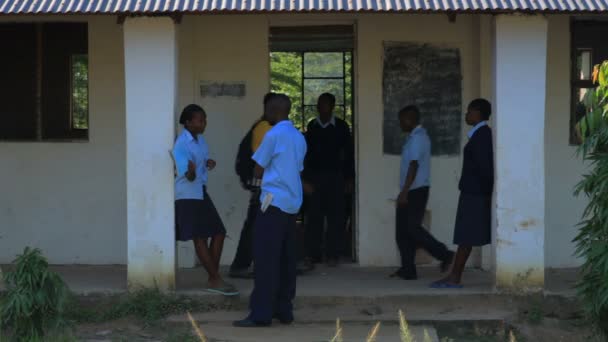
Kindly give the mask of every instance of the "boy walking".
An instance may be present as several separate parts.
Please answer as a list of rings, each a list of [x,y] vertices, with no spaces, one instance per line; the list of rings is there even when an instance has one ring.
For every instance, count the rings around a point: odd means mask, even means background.
[[[448,250],[444,244],[438,241],[427,231],[421,226],[429,197],[430,179],[431,144],[427,132],[420,124],[420,112],[416,106],[407,106],[399,112],[400,125],[403,131],[408,134],[408,138],[403,146],[401,160],[400,183],[400,193],[397,200],[396,219],[396,238],[401,257],[401,268],[391,276],[407,280],[417,280],[417,275],[415,263],[416,248],[423,248],[441,262],[440,267],[444,273],[453,261],[454,253]]]

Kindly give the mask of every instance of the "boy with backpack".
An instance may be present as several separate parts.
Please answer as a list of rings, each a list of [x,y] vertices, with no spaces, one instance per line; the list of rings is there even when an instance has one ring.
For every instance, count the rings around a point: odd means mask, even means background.
[[[232,278],[253,278],[253,273],[250,269],[253,259],[252,244],[253,234],[252,230],[256,215],[261,205],[259,198],[260,192],[261,179],[257,179],[254,174],[255,161],[251,158],[260,145],[265,135],[272,127],[266,117],[266,112],[260,119],[256,121],[252,127],[242,140],[239,146],[235,166],[235,170],[240,179],[241,184],[243,188],[251,192],[251,195],[246,219],[242,229],[234,261],[231,265],[229,275]],[[264,107],[277,94],[269,93],[264,96]]]

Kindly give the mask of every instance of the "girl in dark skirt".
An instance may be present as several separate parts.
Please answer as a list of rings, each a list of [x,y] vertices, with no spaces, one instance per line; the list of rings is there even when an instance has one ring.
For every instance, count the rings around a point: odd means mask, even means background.
[[[198,258],[208,274],[207,291],[227,295],[237,295],[238,291],[231,285],[223,281],[218,269],[226,232],[221,219],[213,203],[206,190],[207,178],[207,171],[215,168],[216,164],[214,160],[209,159],[208,147],[202,135],[206,127],[206,112],[199,106],[193,104],[185,107],[180,118],[180,124],[184,125],[183,131],[177,138],[174,146],[173,153],[177,174],[175,180],[175,203],[176,239],[180,241],[193,241]]]
[[[466,116],[466,123],[473,127],[469,133],[469,141],[464,148],[463,157],[463,167],[459,185],[460,195],[456,217],[454,236],[454,242],[458,247],[451,273],[445,278],[433,283],[430,287],[437,288],[462,288],[461,281],[463,271],[473,247],[486,245],[491,243],[491,207],[494,182],[494,166],[492,133],[487,124],[491,114],[491,105],[486,99],[476,99],[469,104]]]

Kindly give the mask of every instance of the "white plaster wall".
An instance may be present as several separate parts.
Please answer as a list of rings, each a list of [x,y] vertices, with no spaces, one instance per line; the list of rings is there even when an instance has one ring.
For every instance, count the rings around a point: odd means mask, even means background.
[[[581,260],[574,257],[575,245],[572,241],[578,231],[575,226],[580,221],[586,202],[586,198],[576,198],[572,195],[575,186],[580,180],[585,169],[583,164],[576,154],[576,146],[569,146],[570,92],[570,20],[569,16],[548,16],[548,50],[545,142],[546,188],[545,255],[547,267],[573,267],[581,265]]]
[[[116,17],[92,17],[46,18],[4,17],[2,21],[62,20],[87,21],[89,25],[90,99],[90,129],[88,142],[44,143],[0,143],[0,247],[0,263],[10,262],[25,246],[40,247],[51,263],[60,264],[121,264],[126,262],[126,225],[124,85],[122,41],[122,27],[116,24]]]
[[[242,189],[234,170],[234,162],[239,143],[254,121],[261,116],[263,107],[262,100],[269,87],[268,20],[263,16],[185,16],[180,27],[180,58],[178,110],[176,112],[176,121],[182,108],[189,103],[201,104],[207,112],[208,127],[205,134],[210,150],[210,156],[217,161],[217,168],[209,173],[208,190],[222,218],[228,233],[222,258],[222,264],[230,264],[234,257],[246,211],[249,198],[249,193]],[[246,97],[240,99],[228,98],[206,99],[201,98],[198,86],[200,80],[231,82],[243,80],[246,84]],[[191,259],[194,255],[186,251],[193,249],[190,244],[185,243],[180,246],[179,257]]]

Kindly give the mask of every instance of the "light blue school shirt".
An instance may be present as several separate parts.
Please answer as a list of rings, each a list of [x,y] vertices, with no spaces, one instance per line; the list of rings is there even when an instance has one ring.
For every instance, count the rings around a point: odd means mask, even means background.
[[[204,197],[203,187],[207,184],[208,176],[206,165],[209,155],[208,146],[202,135],[198,135],[196,139],[193,136],[187,129],[183,129],[182,133],[176,139],[173,150],[173,156],[177,172],[175,180],[175,200],[186,199],[195,199],[202,200]],[[188,170],[188,161],[192,161],[196,166],[196,178],[191,182],[184,176]]]
[[[407,176],[411,161],[418,161],[418,168],[415,179],[410,188],[410,191],[418,188],[430,186],[430,170],[431,148],[431,142],[426,130],[420,125],[410,133],[403,146],[401,156],[400,179],[400,190],[402,190],[406,182]]]
[[[302,184],[300,174],[303,170],[303,163],[307,148],[304,136],[293,125],[290,121],[282,121],[274,125],[265,136],[260,146],[253,156],[254,161],[264,169],[261,189],[262,189],[260,200],[263,201],[265,196],[269,193],[274,196],[270,204],[289,214],[297,214],[302,204],[303,198]]]

